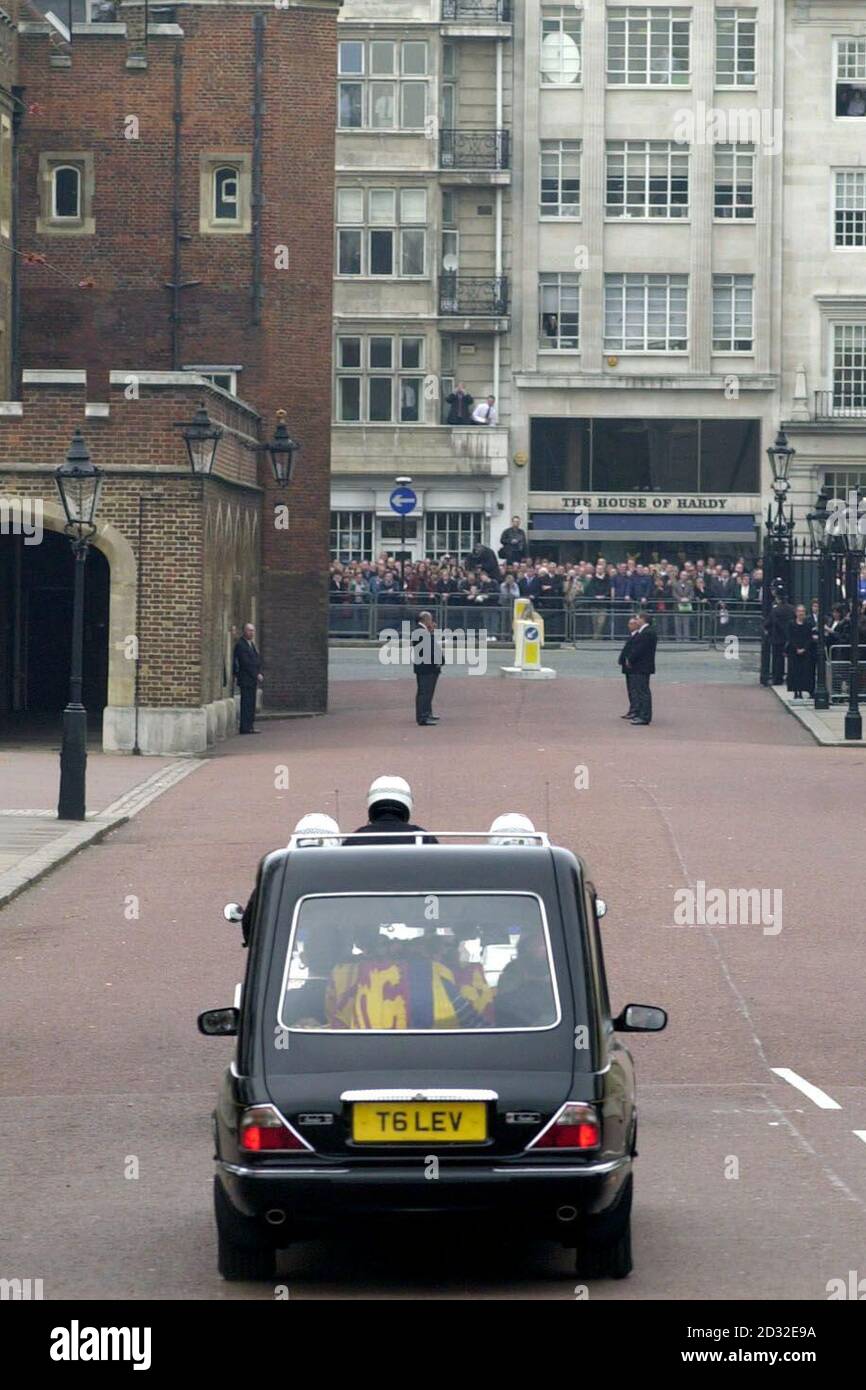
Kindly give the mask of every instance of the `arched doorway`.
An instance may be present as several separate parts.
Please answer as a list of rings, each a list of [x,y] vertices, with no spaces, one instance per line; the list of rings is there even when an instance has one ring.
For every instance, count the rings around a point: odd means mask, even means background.
[[[71,645],[74,559],[69,541],[61,532],[45,529],[38,544],[27,544],[27,536],[10,534],[0,536],[0,717],[8,730],[55,732],[68,697]],[[84,648],[84,701],[91,729],[97,735],[101,730],[102,714],[108,699],[110,567],[106,556],[94,545],[88,554],[85,575]]]

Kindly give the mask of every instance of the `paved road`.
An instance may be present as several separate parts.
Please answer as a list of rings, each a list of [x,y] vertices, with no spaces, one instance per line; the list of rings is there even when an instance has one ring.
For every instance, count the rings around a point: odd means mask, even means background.
[[[0,1276],[43,1277],[47,1298],[273,1298],[270,1287],[223,1285],[216,1275],[210,1205],[209,1111],[231,1044],[198,1036],[194,1017],[201,1008],[229,1003],[245,958],[221,912],[223,901],[246,894],[255,862],[309,807],[338,808],[344,825],[360,821],[363,790],[371,776],[389,769],[411,777],[422,824],[485,826],[497,812],[519,806],[543,824],[549,800],[551,834],[586,855],[610,910],[603,926],[614,1005],[633,1000],[664,1004],[672,1014],[667,1033],[635,1040],[642,1108],[635,1216],[635,1274],[624,1283],[598,1282],[592,1298],[825,1298],[827,1280],[865,1271],[866,1172],[864,1054],[860,798],[866,755],[818,748],[770,695],[751,684],[660,682],[655,725],[639,730],[619,721],[621,680],[590,678],[513,685],[493,673],[484,679],[442,680],[439,728],[418,729],[409,719],[410,681],[335,681],[330,717],[272,723],[252,744],[235,741],[129,824],[11,903],[0,915],[0,1003],[3,1031]],[[281,1274],[293,1298],[574,1298],[568,1257],[549,1245],[460,1248],[407,1227],[401,1238],[320,1243],[289,1252]],[[783,929],[673,927],[674,891],[700,880],[713,887],[782,889]],[[786,1067],[827,1093],[841,1108],[822,1109],[772,1070]],[[275,771],[290,769],[290,790],[275,790]],[[575,791],[575,767],[588,769],[589,788]]]

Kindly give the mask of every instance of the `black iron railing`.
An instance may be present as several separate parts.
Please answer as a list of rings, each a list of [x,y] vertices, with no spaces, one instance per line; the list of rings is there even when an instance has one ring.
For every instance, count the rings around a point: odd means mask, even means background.
[[[508,314],[508,277],[467,277],[451,272],[444,272],[440,275],[439,288],[439,311],[441,315],[472,316],[502,316]]]
[[[490,171],[509,169],[510,153],[509,131],[505,130],[460,130],[443,128],[440,132],[440,165],[442,169]]]
[[[512,18],[512,0],[442,0],[442,21],[470,21],[510,23]]]
[[[814,419],[866,419],[866,383],[864,389],[855,391],[847,390],[843,392],[830,390],[816,391],[814,395]]]

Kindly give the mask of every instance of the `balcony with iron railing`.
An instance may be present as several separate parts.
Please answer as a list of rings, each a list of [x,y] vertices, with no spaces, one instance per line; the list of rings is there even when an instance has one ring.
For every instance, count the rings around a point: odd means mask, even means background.
[[[825,390],[814,392],[814,404],[813,417],[816,421],[833,420],[846,420],[866,422],[866,381],[861,389]]]
[[[464,173],[492,173],[506,171],[510,168],[510,134],[508,130],[451,129],[441,128],[440,133],[440,167],[443,171]]]
[[[504,276],[477,277],[461,275],[455,272],[442,272],[439,281],[439,314],[446,317],[451,316],[462,318],[500,318],[508,315],[508,279]]]
[[[510,24],[512,20],[512,0],[442,0],[441,9],[441,19],[443,23],[472,24],[488,25],[493,24]]]

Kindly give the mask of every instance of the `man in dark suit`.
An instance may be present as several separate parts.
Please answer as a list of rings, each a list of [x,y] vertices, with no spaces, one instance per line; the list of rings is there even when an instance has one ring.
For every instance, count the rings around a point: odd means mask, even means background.
[[[650,679],[655,672],[655,655],[657,643],[657,633],[642,614],[638,619],[638,625],[634,634],[629,641],[628,652],[624,662],[624,669],[631,673],[635,715],[630,721],[633,726],[648,726],[652,719],[652,703]]]
[[[788,635],[788,630],[795,617],[795,610],[785,597],[783,589],[778,581],[774,584],[773,595],[773,605],[764,628],[768,634],[771,648],[771,681],[773,685],[782,685],[785,681],[785,651]]]
[[[628,698],[628,711],[621,718],[630,720],[636,717],[636,709],[632,674],[627,664],[627,657],[630,650],[632,639],[638,627],[640,620],[635,616],[628,619],[628,635],[618,657],[618,663],[622,670],[626,682]]]
[[[467,558],[467,567],[481,570],[498,584],[502,581],[501,567],[497,558],[491,549],[478,540]]]
[[[233,674],[240,691],[240,710],[239,733],[244,734],[258,733],[254,728],[255,707],[257,687],[262,683],[261,659],[255,644],[255,626],[248,622],[244,627],[242,636],[235,645],[233,657]]]
[[[412,635],[412,659],[416,680],[416,721],[419,726],[435,725],[439,718],[432,713],[432,701],[444,658],[440,639],[435,630],[435,622],[429,610],[419,613],[419,625]]]

